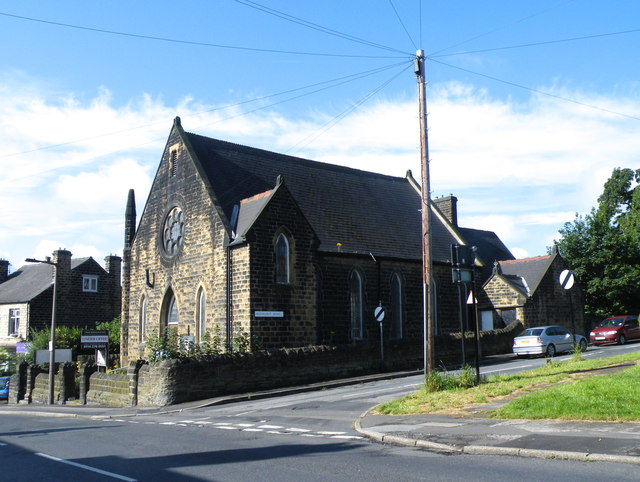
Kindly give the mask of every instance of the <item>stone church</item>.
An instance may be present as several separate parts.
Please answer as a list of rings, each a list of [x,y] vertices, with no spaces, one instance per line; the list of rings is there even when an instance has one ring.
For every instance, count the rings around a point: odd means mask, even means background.
[[[405,177],[393,177],[289,156],[217,140],[186,132],[176,117],[148,197],[138,223],[133,190],[129,195],[126,214],[123,266],[122,362],[144,357],[145,340],[172,329],[196,344],[208,333],[219,332],[229,348],[234,332],[247,332],[256,345],[267,349],[322,344],[380,344],[380,337],[400,348],[404,342],[422,340],[423,306],[421,251],[421,207],[420,188],[409,170]],[[474,244],[477,248],[476,270],[481,284],[484,267],[490,275],[494,260],[510,260],[514,257],[493,232],[461,228],[457,224],[456,198],[451,196],[434,200],[432,208],[432,250],[436,328],[438,333],[458,331],[460,305],[456,286],[451,282],[451,244]],[[386,311],[382,332],[373,312],[380,304]]]

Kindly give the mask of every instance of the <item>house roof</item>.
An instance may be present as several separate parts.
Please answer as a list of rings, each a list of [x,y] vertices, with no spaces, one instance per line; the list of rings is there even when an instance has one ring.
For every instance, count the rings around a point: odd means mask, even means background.
[[[412,259],[419,259],[421,255],[421,230],[420,197],[408,180],[280,154],[208,138],[194,134],[186,134],[226,216],[230,219],[235,205],[257,194],[269,191],[276,185],[279,174],[320,240],[319,251],[338,252],[338,242],[342,245],[340,251]],[[447,237],[444,227],[433,227],[440,237]]]
[[[514,282],[515,278],[521,278],[528,288],[526,295],[532,295],[537,289],[544,276],[557,256],[557,254],[542,256],[513,260],[500,261],[499,264],[502,274],[507,281],[511,280],[512,284],[522,291],[522,281]]]
[[[227,219],[233,219],[234,206],[238,206],[236,234],[245,233],[270,199],[269,194],[278,183],[278,176],[282,176],[285,184],[319,239],[318,251],[350,253],[416,260],[421,259],[421,196],[409,171],[406,177],[394,177],[295,157],[222,141],[183,131],[179,129],[192,149],[215,198]],[[432,262],[450,263],[451,244],[458,244],[461,238],[453,226],[436,216],[432,216],[431,236]],[[264,192],[266,197],[253,198]]]
[[[10,275],[7,280],[0,284],[0,303],[19,303],[28,302],[53,285],[53,266],[46,264],[36,263],[24,265]],[[90,260],[94,261],[90,257],[71,259],[71,269],[74,270]]]
[[[491,276],[494,261],[515,260],[514,256],[498,237],[494,232],[468,228],[457,228],[464,239],[466,244],[477,247],[477,256],[481,261],[483,266],[482,273],[482,283]]]

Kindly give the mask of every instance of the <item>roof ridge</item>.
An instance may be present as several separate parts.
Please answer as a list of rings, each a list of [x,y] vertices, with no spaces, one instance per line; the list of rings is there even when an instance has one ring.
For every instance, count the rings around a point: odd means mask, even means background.
[[[277,152],[242,144],[232,142],[205,136],[191,132],[185,132],[187,135],[199,138],[206,142],[215,143],[250,151],[266,153],[271,156],[276,156],[284,160],[293,160],[321,167],[325,169],[332,170],[351,172],[372,177],[384,178],[395,181],[408,182],[406,176],[398,176],[388,175],[346,166],[339,165],[328,162],[319,161]]]
[[[531,261],[538,260],[547,259],[553,256],[554,255],[541,255],[539,256],[530,257],[526,258],[522,258],[511,260],[500,260],[499,263],[507,263],[509,264],[514,263]]]

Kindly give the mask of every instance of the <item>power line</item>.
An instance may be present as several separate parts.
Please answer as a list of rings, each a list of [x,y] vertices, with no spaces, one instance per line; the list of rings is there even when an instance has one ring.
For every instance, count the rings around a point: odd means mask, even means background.
[[[227,106],[202,111],[192,114],[195,116],[239,106],[246,104],[319,86],[325,86],[314,90],[276,102],[220,119],[213,123],[204,124],[198,127],[209,126],[244,116],[288,102],[351,82],[407,64],[407,60],[402,62],[330,80],[320,82],[306,86],[292,89]],[[94,160],[151,144],[160,141],[165,138],[158,138],[147,142],[102,154],[83,161],[54,168],[20,177],[7,179],[7,183],[47,173],[53,172],[57,170],[84,164]],[[95,138],[103,137],[128,131],[160,124],[159,122],[133,128],[119,131],[94,137]],[[69,142],[49,147],[57,147],[72,144],[75,142]],[[35,150],[42,150],[47,148],[41,148]],[[91,140],[92,138],[82,140]]]
[[[308,89],[322,85],[331,84],[336,84],[326,88],[334,87],[394,68],[401,65],[405,65],[406,61],[405,61],[333,79],[323,81],[301,87],[295,88],[280,92],[267,95],[220,107],[209,109],[194,113],[193,115],[199,115],[232,108],[295,92]],[[110,136],[158,125],[165,122],[163,121],[156,122],[128,128],[84,138],[66,142],[44,146],[28,150],[1,155],[0,159],[22,155],[40,151],[58,148]],[[309,95],[325,89],[320,89],[294,98],[299,98],[305,95]],[[278,104],[270,104],[272,106]]]
[[[445,51],[473,41],[485,36],[489,35],[509,27],[525,21],[560,7],[572,2],[576,0],[567,0],[565,1],[543,10],[516,20],[510,23],[496,28],[481,34],[475,36],[468,39],[445,48],[439,50],[429,55],[431,57]]]
[[[243,5],[263,12],[305,27],[324,33],[344,39],[369,46],[406,55],[409,53],[380,44],[332,29],[320,25],[283,12],[266,6],[250,0],[234,0],[238,3]]]
[[[442,65],[492,80],[498,82],[542,95],[589,108],[595,110],[634,120],[640,121],[640,117],[634,116],[603,108],[554,94],[529,87],[509,81],[501,79],[485,74],[466,69],[433,59],[431,61]]]
[[[389,0],[389,3],[394,11],[397,18],[414,48],[415,49],[417,50],[417,47],[411,36],[408,31],[393,2],[393,0]]]
[[[509,46],[498,47],[485,49],[452,53],[448,54],[432,55],[429,56],[430,59],[452,56],[487,52],[521,48],[569,42],[610,36],[621,35],[640,32],[640,29],[631,29],[629,30],[598,34],[554,40],[545,41]]]
[[[295,51],[272,49],[237,46],[185,40],[138,34],[76,25],[11,14],[4,12],[0,12],[0,16],[3,16],[28,21],[68,28],[119,36],[181,44],[236,50],[294,55],[328,57],[353,58],[400,58],[397,56],[365,55],[341,54]],[[407,55],[406,53],[398,51],[397,52]]]
[[[375,95],[397,78],[410,67],[414,64],[411,63],[389,79],[372,91],[370,92],[353,105],[348,108],[323,125],[315,134],[311,134],[300,141],[284,152],[286,153],[290,152],[302,144],[307,145],[322,135],[345,117],[350,114]]]

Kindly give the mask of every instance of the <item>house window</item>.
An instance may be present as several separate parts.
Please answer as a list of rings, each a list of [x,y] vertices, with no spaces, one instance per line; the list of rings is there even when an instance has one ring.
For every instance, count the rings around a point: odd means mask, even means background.
[[[20,313],[20,309],[9,309],[9,335],[19,335]]]
[[[281,233],[276,240],[275,251],[276,284],[290,284],[290,253],[289,242],[286,236]]]
[[[204,334],[206,333],[206,324],[205,320],[206,310],[206,299],[205,294],[202,288],[198,291],[197,304],[197,319],[196,321],[198,329],[197,334],[197,343],[200,343]]]
[[[403,336],[403,288],[402,281],[398,273],[394,273],[391,280],[391,337],[395,339],[401,339]]]
[[[350,287],[350,301],[351,333],[351,340],[363,340],[364,305],[363,279],[359,272],[354,270],[351,274],[349,283]]]
[[[92,275],[83,275],[82,279],[83,281],[83,292],[97,292],[98,290],[98,276]]]
[[[143,297],[140,308],[139,319],[139,332],[140,342],[144,342],[144,339],[146,335],[147,318],[147,314],[148,302],[146,297]]]

